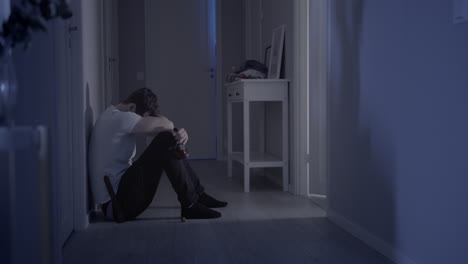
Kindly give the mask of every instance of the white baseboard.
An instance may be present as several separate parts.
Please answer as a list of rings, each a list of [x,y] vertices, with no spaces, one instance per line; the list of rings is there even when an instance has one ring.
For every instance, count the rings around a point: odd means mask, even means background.
[[[404,255],[402,251],[394,247],[380,238],[379,238],[360,226],[350,221],[344,217],[332,210],[328,210],[327,214],[330,221],[331,221],[345,230],[368,245],[397,264],[418,264],[415,262],[405,255]]]

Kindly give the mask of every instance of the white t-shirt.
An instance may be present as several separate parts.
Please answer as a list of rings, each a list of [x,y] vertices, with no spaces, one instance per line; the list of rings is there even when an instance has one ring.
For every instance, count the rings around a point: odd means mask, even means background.
[[[104,181],[104,175],[110,176],[109,177],[115,192],[117,191],[121,176],[131,166],[133,157],[135,156],[136,148],[136,136],[131,133],[134,127],[142,117],[132,112],[124,112],[120,111],[114,106],[110,106],[104,112],[97,121],[93,129],[91,137],[88,159],[91,186],[94,198],[96,202],[102,204],[110,200]]]

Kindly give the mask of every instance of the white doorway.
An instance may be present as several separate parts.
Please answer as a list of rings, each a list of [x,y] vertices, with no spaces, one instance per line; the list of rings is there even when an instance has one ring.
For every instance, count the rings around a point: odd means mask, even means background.
[[[217,123],[216,64],[216,0],[180,1],[161,1],[145,0],[145,9],[146,86],[150,88],[158,95],[162,114],[172,120],[177,127],[183,127],[188,131],[190,138],[188,145],[191,159],[217,159]]]

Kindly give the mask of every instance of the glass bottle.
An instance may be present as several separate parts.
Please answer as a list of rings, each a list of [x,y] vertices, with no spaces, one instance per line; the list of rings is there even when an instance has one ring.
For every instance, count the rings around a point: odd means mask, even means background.
[[[180,144],[176,143],[175,150],[175,154],[178,159],[187,159],[189,156],[189,154],[185,145],[186,144]],[[178,130],[178,128],[174,128],[174,132],[177,132]]]

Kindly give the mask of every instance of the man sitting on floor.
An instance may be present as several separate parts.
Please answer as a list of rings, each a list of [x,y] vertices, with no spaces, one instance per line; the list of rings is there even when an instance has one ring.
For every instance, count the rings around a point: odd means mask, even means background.
[[[174,132],[174,124],[168,119],[159,115],[157,97],[149,88],[141,88],[129,95],[127,99],[115,106],[108,107],[97,121],[92,132],[89,157],[90,171],[90,181],[95,201],[102,205],[102,209],[105,216],[118,222],[134,219],[144,211],[151,203],[156,192],[163,171],[165,171],[181,205],[181,219],[204,219],[221,217],[221,213],[211,209],[227,206],[226,202],[218,201],[206,193],[197,176],[186,159],[181,159],[175,154],[176,144],[186,144],[188,140],[188,133],[182,128]],[[155,136],[151,143],[132,165],[132,160],[135,155],[137,135]],[[108,184],[107,189],[104,179],[108,176]]]

